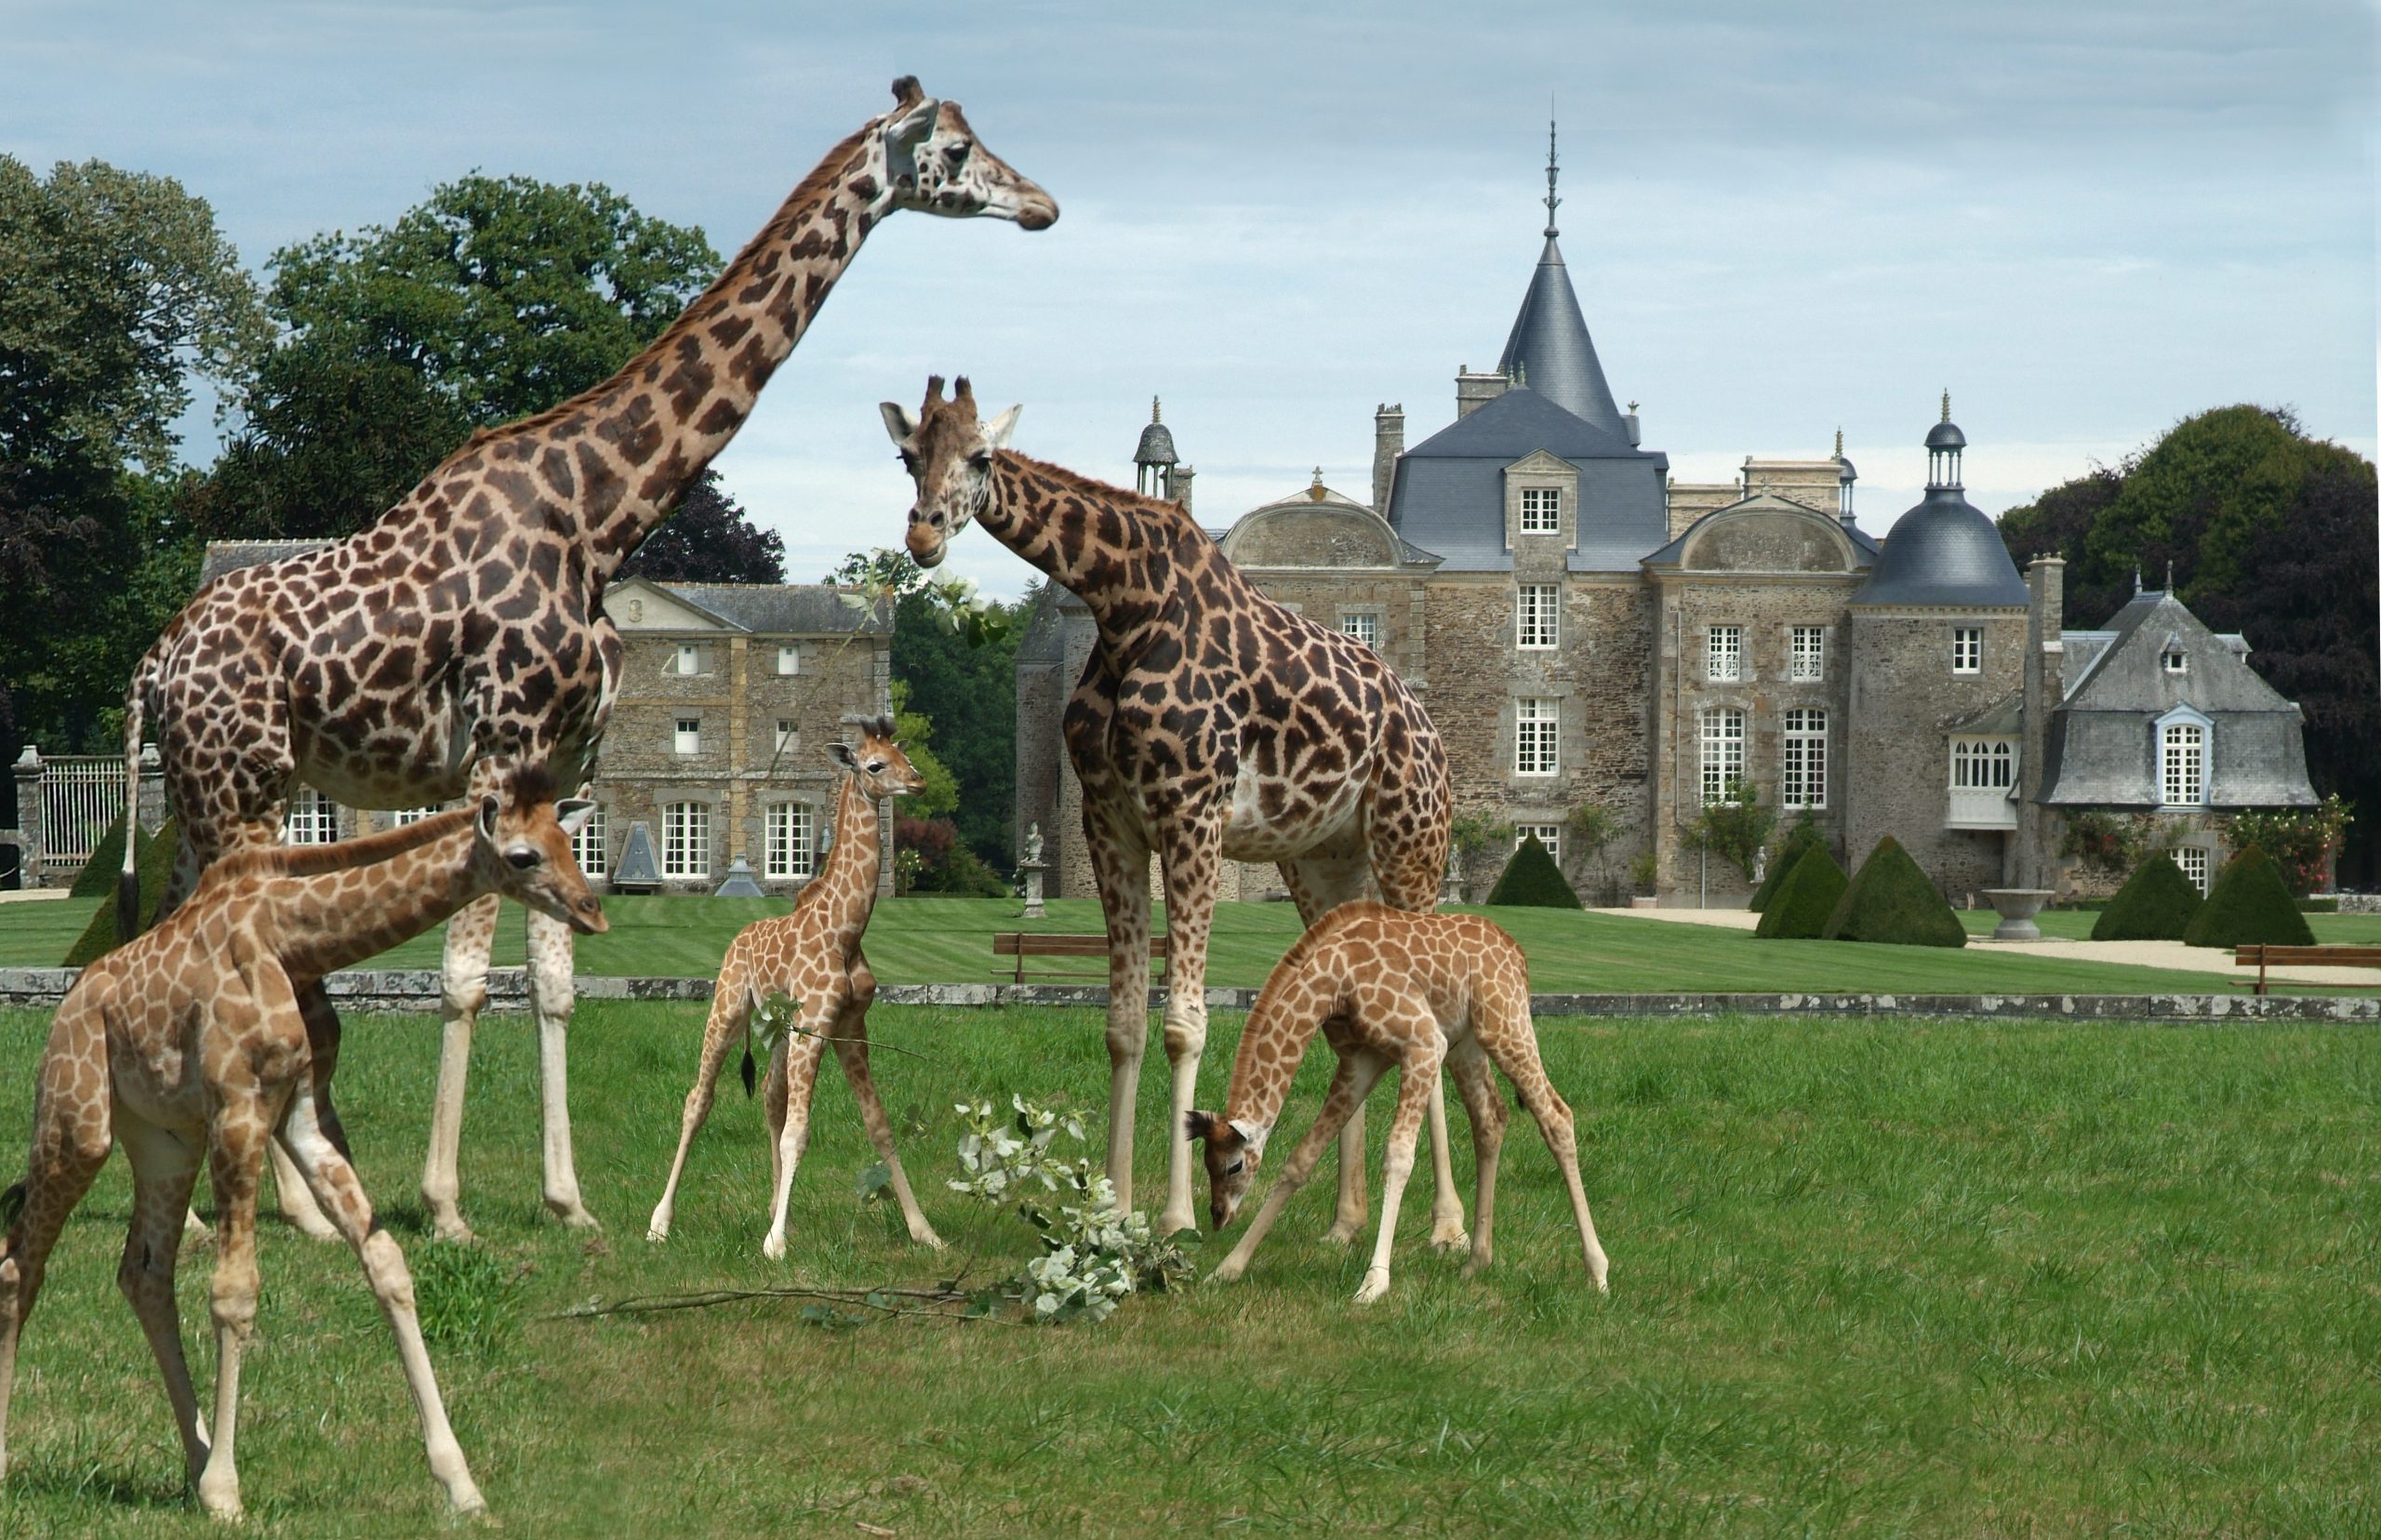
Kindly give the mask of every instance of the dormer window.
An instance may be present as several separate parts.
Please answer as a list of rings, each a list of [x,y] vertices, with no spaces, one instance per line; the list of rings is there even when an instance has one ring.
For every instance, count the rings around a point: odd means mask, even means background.
[[[1560,533],[1560,494],[1558,487],[1524,488],[1521,493],[1520,527],[1523,533]]]
[[[2169,647],[2162,655],[2163,671],[2168,674],[2179,675],[2187,672],[2188,663],[2187,656],[2179,647]]]

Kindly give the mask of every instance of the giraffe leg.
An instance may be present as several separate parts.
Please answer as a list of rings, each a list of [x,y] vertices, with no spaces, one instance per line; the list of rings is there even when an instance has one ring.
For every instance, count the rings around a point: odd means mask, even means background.
[[[205,1153],[198,1141],[118,1109],[115,1131],[127,1154],[134,1179],[133,1216],[117,1276],[118,1286],[138,1319],[163,1375],[176,1427],[183,1444],[188,1480],[194,1486],[206,1465],[209,1450],[181,1340],[174,1289],[181,1226]]]
[[[337,1241],[340,1236],[314,1202],[302,1175],[276,1135],[268,1150],[281,1218],[310,1239]],[[320,981],[298,992],[299,1004],[305,1020],[319,1081],[326,1084],[329,1075],[327,1066],[334,1063],[340,1023]]]
[[[1470,1277],[1488,1266],[1492,1258],[1493,1209],[1498,1164],[1509,1112],[1495,1081],[1492,1066],[1475,1039],[1467,1036],[1450,1048],[1445,1063],[1461,1094],[1472,1130],[1475,1157],[1475,1200],[1470,1255],[1464,1272]]]
[[[1520,1100],[1532,1116],[1563,1175],[1581,1241],[1585,1266],[1599,1293],[1608,1293],[1608,1260],[1600,1243],[1584,1192],[1576,1147],[1574,1117],[1566,1103],[1555,1093],[1542,1068],[1533,1033],[1504,1048],[1498,1055],[1499,1063],[1515,1086]]]
[[[566,1042],[573,1003],[574,936],[567,923],[533,909],[527,915],[528,982],[539,1034],[543,1134],[544,1202],[549,1211],[571,1227],[600,1228],[599,1221],[584,1206],[576,1173],[567,1102]]]
[[[1187,1115],[1197,1103],[1196,1079],[1206,1039],[1207,1019],[1204,988],[1206,956],[1222,857],[1221,820],[1210,819],[1173,830],[1166,843],[1164,872],[1169,953],[1163,1041],[1172,1073],[1172,1091],[1168,1126],[1168,1174],[1165,1204],[1154,1228],[1160,1236],[1198,1228],[1193,1198],[1193,1168],[1196,1158],[1187,1129]]]
[[[1367,860],[1361,855],[1312,853],[1276,863],[1306,928],[1310,929],[1330,911],[1347,902],[1377,896]],[[1333,1244],[1349,1244],[1363,1230],[1368,1212],[1365,1181],[1365,1118],[1361,1101],[1353,1109],[1339,1137],[1337,1198],[1333,1221],[1324,1239]]]
[[[762,1099],[771,1167],[769,1191],[773,1196],[777,1188],[781,1162],[780,1135],[786,1122],[788,1104],[789,1041],[781,1040],[771,1053],[762,1089]]]
[[[786,1045],[786,1099],[783,1124],[777,1134],[771,1224],[763,1244],[764,1256],[778,1261],[785,1256],[790,1193],[794,1175],[807,1146],[812,1098],[817,1074],[826,1045],[823,1038],[832,1031],[837,1011],[832,1007],[813,1010],[805,1004],[802,1025],[806,1030],[792,1034]]]
[[[355,1251],[395,1340],[424,1439],[428,1464],[459,1515],[484,1512],[486,1505],[450,1426],[421,1334],[409,1272],[399,1244],[379,1225],[351,1162],[344,1154],[345,1137],[334,1115],[317,1105],[310,1090],[302,1087],[291,1099],[279,1132],[321,1206]]]
[[[1432,775],[1413,764],[1389,766],[1370,805],[1370,867],[1382,901],[1413,913],[1434,912],[1449,851],[1448,795],[1443,757]],[[1432,1144],[1434,1190],[1430,1243],[1432,1249],[1454,1250],[1467,1243],[1461,1201],[1454,1181],[1443,1086],[1432,1094],[1429,1122]]]
[[[911,1240],[938,1250],[944,1245],[917,1204],[897,1152],[890,1122],[871,1079],[864,1008],[847,1009],[833,1045],[840,1064],[849,1082],[871,1144],[887,1167],[890,1186],[900,1207]]]
[[[1213,1281],[1227,1282],[1239,1279],[1286,1202],[1311,1175],[1324,1151],[1386,1069],[1388,1062],[1369,1053],[1360,1052],[1341,1057],[1316,1123],[1304,1135],[1247,1229],[1226,1259],[1209,1275]]]
[[[47,1260],[65,1222],[104,1164],[112,1146],[104,1077],[104,1049],[95,1044],[79,1067],[102,1089],[95,1095],[67,1095],[78,1069],[57,1055],[61,1022],[53,1026],[50,1053],[45,1056],[37,1087],[31,1157],[17,1215],[0,1243],[0,1479],[7,1472],[7,1429],[20,1337],[43,1285]]]
[[[707,1120],[714,1102],[717,1081],[730,1050],[746,1031],[751,1006],[750,994],[740,966],[724,966],[706,1020],[696,1081],[687,1095],[683,1110],[681,1136],[664,1190],[649,1220],[647,1240],[656,1242],[667,1241],[674,1213],[674,1201],[694,1137]]]
[[[260,1098],[252,1094],[227,1098],[209,1120],[209,1160],[218,1210],[217,1257],[210,1287],[211,1312],[216,1330],[219,1358],[211,1440],[197,1488],[202,1506],[216,1518],[236,1520],[243,1514],[234,1451],[241,1361],[258,1308],[259,1278],[256,1261],[256,1203],[270,1131]]]
[[[1112,1070],[1107,1169],[1120,1212],[1130,1212],[1133,1206],[1133,1151],[1136,1101],[1148,1033],[1148,974],[1150,917],[1149,853],[1145,841],[1120,816],[1109,816],[1086,796],[1083,820],[1097,888],[1102,904],[1110,952],[1110,989],[1106,1038]]]
[[[1412,1044],[1401,1062],[1399,1095],[1386,1147],[1379,1228],[1373,1257],[1353,1302],[1359,1305],[1372,1304],[1387,1294],[1390,1286],[1390,1261],[1398,1216],[1423,1123],[1438,1086],[1443,1043],[1429,1013],[1417,1011],[1402,1036]],[[1417,1043],[1410,1033],[1426,1033]]]
[[[467,906],[449,919],[444,956],[442,1044],[429,1147],[420,1191],[432,1215],[434,1237],[441,1240],[468,1241],[472,1233],[459,1214],[459,1153],[472,1038],[476,1017],[487,1000],[486,975],[499,900],[492,894]]]

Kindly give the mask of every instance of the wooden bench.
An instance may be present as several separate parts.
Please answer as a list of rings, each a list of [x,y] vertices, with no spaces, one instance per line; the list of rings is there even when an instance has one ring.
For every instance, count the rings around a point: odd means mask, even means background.
[[[1028,983],[1028,959],[1059,957],[1108,958],[1109,943],[1105,935],[1028,933],[995,933],[991,938],[993,954],[1016,959],[1013,966],[995,967],[991,972],[1009,975],[1015,983]],[[1032,976],[1039,978],[1093,979],[1105,984],[1109,976],[1104,968],[1097,973],[1079,970],[1038,970]],[[1168,939],[1161,934],[1151,939],[1151,962],[1161,968],[1167,960]]]
[[[2340,944],[2306,946],[2268,944],[2247,944],[2236,948],[2236,966],[2256,965],[2259,972],[2253,989],[2260,996],[2268,993],[2267,972],[2268,966],[2314,966],[2381,968],[2381,947]],[[2293,984],[2293,988],[2370,988],[2364,984],[2310,983]]]

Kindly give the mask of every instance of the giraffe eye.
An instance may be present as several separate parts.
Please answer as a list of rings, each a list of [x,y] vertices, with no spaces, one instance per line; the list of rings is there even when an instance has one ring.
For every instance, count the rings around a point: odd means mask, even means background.
[[[509,864],[516,870],[525,870],[532,869],[539,865],[542,858],[540,853],[531,848],[517,848],[507,853],[506,857]]]
[[[1235,1161],[1224,1169],[1224,1175],[1228,1176],[1241,1175],[1245,1169],[1245,1159]]]
[[[961,140],[949,147],[946,152],[946,157],[950,165],[954,170],[964,165],[972,149],[972,141]]]

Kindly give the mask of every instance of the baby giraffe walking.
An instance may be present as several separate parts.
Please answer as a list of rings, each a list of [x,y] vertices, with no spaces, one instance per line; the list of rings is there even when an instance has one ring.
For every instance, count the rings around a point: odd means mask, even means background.
[[[200,1502],[218,1518],[242,1513],[233,1447],[241,1360],[257,1312],[256,1203],[268,1137],[278,1135],[323,1213],[355,1249],[396,1340],[433,1472],[460,1514],[486,1507],[446,1418],[418,1322],[409,1274],[398,1245],[378,1224],[354,1171],[329,1091],[339,1046],[337,1017],[309,1020],[299,997],[326,975],[419,934],[486,894],[510,897],[585,935],[604,931],[605,920],[571,855],[570,838],[593,804],[553,802],[552,777],[533,766],[513,776],[506,793],[367,839],[320,846],[248,848],[219,858],[170,918],[87,967],[58,1010],[37,1075],[29,1176],[7,1195],[21,1201],[0,1246],[0,1474],[6,1471],[6,1423],[19,1339],[62,1226],[120,1140],[133,1166],[133,1217],[117,1279],[156,1356]],[[219,1357],[211,1428],[203,1427],[181,1344],[174,1287],[182,1221],[203,1155],[211,1168],[219,1220],[211,1301]]]
[[[1470,1115],[1475,1148],[1476,1189],[1468,1277],[1491,1259],[1495,1185],[1508,1111],[1491,1069],[1502,1070],[1536,1122],[1567,1182],[1589,1272],[1599,1292],[1606,1289],[1607,1259],[1598,1241],[1581,1183],[1572,1114],[1544,1073],[1532,1024],[1525,959],[1517,944],[1498,927],[1476,915],[1416,913],[1358,901],[1333,910],[1305,934],[1270,975],[1243,1030],[1223,1113],[1192,1112],[1186,1119],[1189,1135],[1204,1143],[1214,1228],[1227,1226],[1246,1193],[1304,1054],[1319,1028],[1339,1058],[1321,1115],[1300,1142],[1243,1238],[1212,1276],[1224,1282],[1238,1278],[1286,1202],[1311,1175],[1320,1158],[1386,1069],[1399,1068],[1399,1094],[1386,1150],[1379,1230],[1373,1257],[1354,1302],[1369,1304],[1388,1293],[1392,1240],[1423,1118],[1434,1095],[1443,1061],[1450,1068]]]
[[[925,784],[895,740],[893,719],[845,716],[860,742],[831,744],[829,751],[845,769],[835,816],[833,847],[822,870],[801,891],[791,914],[755,921],[731,941],[716,980],[695,1082],[684,1104],[681,1137],[664,1190],[649,1222],[648,1241],[667,1241],[675,1198],[693,1138],[709,1116],[725,1058],[768,995],[781,991],[798,1005],[797,1026],[772,1049],[764,1101],[772,1154],[773,1217],[762,1250],[771,1260],[783,1257],[791,1179],[808,1141],[811,1099],[822,1054],[831,1042],[858,1102],[868,1135],[890,1173],[890,1183],[913,1240],[937,1247],[942,1244],[916,1203],[895,1148],[891,1127],[870,1075],[866,1016],[877,986],[859,947],[875,902],[881,849],[878,799],[916,792]],[[752,1084],[747,1046],[746,1086]]]

